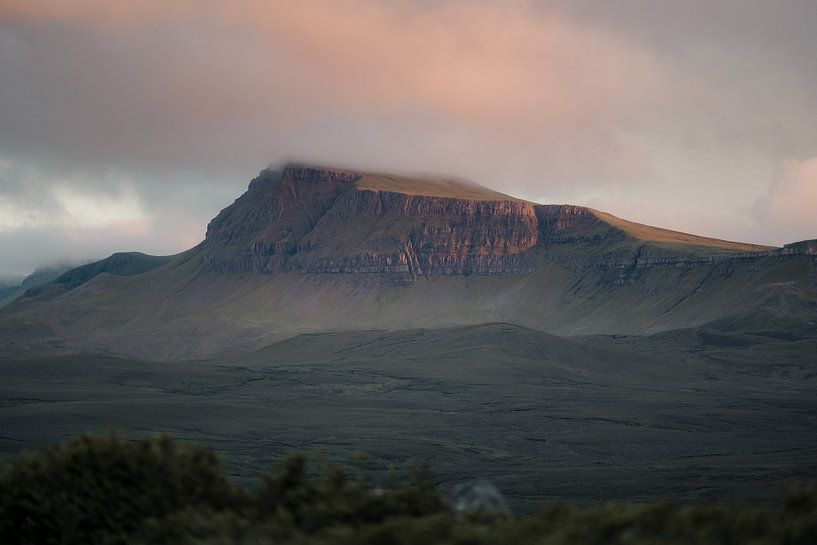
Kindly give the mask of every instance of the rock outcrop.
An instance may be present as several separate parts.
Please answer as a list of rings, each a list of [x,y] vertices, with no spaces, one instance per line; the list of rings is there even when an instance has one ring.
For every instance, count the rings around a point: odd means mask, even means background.
[[[205,270],[223,272],[383,273],[413,278],[418,276],[517,273],[533,270],[531,250],[538,245],[540,237],[538,206],[509,197],[501,201],[420,195],[357,188],[356,183],[365,175],[351,172],[288,166],[281,172],[265,171],[251,183],[248,192],[211,222],[203,246],[202,266]],[[553,219],[554,230],[558,230],[558,220]]]
[[[798,255],[806,251],[794,246],[781,250],[718,241],[633,224],[585,207],[566,205],[538,205],[475,186],[445,182],[445,187],[426,181],[415,182],[334,169],[288,166],[281,170],[264,170],[250,185],[248,191],[210,223],[202,248],[202,269],[212,272],[301,273],[384,273],[401,280],[427,276],[514,274],[532,272],[539,261],[557,262],[575,270],[613,270],[619,284],[641,269],[656,266],[691,266],[773,256]],[[641,240],[631,232],[684,243],[670,251],[664,246]]]
[[[249,190],[209,223],[204,244],[203,264],[205,269],[223,272],[279,272],[287,269],[289,259],[298,252],[300,240],[309,233],[332,206],[338,197],[351,187],[350,183],[360,178],[357,174],[332,170],[289,167],[282,171],[266,170],[250,183]]]
[[[817,239],[811,239],[785,245],[782,251],[783,254],[798,255],[808,255],[817,256]]]

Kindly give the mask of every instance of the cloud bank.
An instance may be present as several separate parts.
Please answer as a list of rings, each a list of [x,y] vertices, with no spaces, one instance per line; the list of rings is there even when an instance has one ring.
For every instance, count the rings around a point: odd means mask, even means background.
[[[802,114],[817,103],[810,73],[798,59],[798,52],[815,40],[798,29],[782,35],[764,3],[726,1],[691,18],[670,7],[630,0],[614,11],[604,2],[447,1],[209,1],[0,0],[0,248],[7,273],[21,273],[48,259],[97,257],[113,249],[170,252],[184,249],[202,236],[207,220],[240,193],[250,177],[267,163],[295,159],[362,168],[457,175],[533,200],[610,206],[612,213],[703,234],[772,243],[817,235],[813,220],[791,221],[795,198],[814,197],[782,189],[803,175],[788,172],[817,153],[817,137]],[[784,21],[803,19],[808,3],[781,8]],[[746,40],[747,27],[757,38]]]

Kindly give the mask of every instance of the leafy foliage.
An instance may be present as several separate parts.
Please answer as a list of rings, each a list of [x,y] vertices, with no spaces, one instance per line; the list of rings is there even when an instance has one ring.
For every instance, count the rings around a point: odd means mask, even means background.
[[[229,482],[213,452],[204,448],[178,444],[166,436],[131,443],[113,433],[103,436],[82,436],[68,440],[60,445],[25,455],[0,480],[0,542],[5,544],[98,543],[126,543],[125,537],[141,527],[146,520],[165,517],[184,508],[219,510],[242,504],[243,495]]]
[[[511,519],[477,513],[462,522],[450,514],[427,472],[415,471],[405,478],[395,477],[385,490],[373,486],[362,472],[352,479],[336,465],[326,463],[316,477],[310,474],[306,457],[299,455],[285,460],[274,473],[264,476],[261,491],[251,495],[231,485],[215,456],[207,449],[177,444],[165,436],[131,443],[114,434],[98,437],[84,436],[21,458],[0,477],[0,542],[6,544],[26,543],[95,544],[261,544],[342,545],[346,544],[451,545],[515,544],[569,545],[626,544],[630,545],[689,544],[807,545],[817,543],[817,485],[792,490],[779,507],[757,506],[677,506],[668,501],[645,504],[612,504],[581,508],[565,504],[546,505],[535,517]]]

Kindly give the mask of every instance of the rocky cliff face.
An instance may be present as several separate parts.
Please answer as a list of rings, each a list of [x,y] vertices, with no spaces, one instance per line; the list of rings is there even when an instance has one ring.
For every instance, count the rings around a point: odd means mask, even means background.
[[[783,254],[806,255],[817,256],[817,239],[812,239],[784,245],[782,252]]]
[[[273,273],[292,271],[303,273],[374,273],[392,275],[397,281],[426,276],[513,274],[532,272],[541,262],[558,263],[575,271],[604,271],[613,283],[622,284],[633,280],[650,268],[667,266],[688,267],[728,263],[739,260],[789,256],[815,253],[814,245],[807,241],[776,250],[740,251],[741,245],[665,231],[630,223],[584,207],[566,205],[540,205],[491,192],[483,195],[472,186],[461,192],[409,191],[404,180],[399,191],[385,183],[370,184],[362,172],[292,166],[279,170],[264,170],[250,185],[248,191],[211,221],[202,248],[202,268],[207,271]],[[657,238],[679,238],[685,242],[673,245],[645,242],[627,231],[652,232]]]
[[[300,240],[313,229],[322,216],[331,208],[337,198],[351,187],[359,175],[339,171],[289,167],[282,172],[266,170],[250,183],[249,190],[208,224],[204,246],[203,265],[205,269],[223,272],[279,272],[286,269],[290,258],[298,252]]]
[[[358,189],[355,184],[363,175],[351,172],[287,166],[282,172],[265,171],[251,183],[248,192],[211,222],[203,246],[202,266],[208,271],[273,273],[293,270],[306,273],[384,273],[411,278],[420,276],[515,273],[530,271],[533,267],[531,250],[541,242],[540,216],[545,219],[548,230],[556,236],[566,227],[554,210],[543,212],[534,204],[509,197],[505,200],[486,200],[417,195],[378,190]]]
[[[539,232],[533,204],[520,201],[484,201],[423,196],[379,191],[353,190],[343,196],[322,220],[302,241],[300,251],[294,260],[297,269],[307,272],[376,272],[406,274],[410,276],[509,273],[529,270],[532,265],[526,253],[537,245]]]

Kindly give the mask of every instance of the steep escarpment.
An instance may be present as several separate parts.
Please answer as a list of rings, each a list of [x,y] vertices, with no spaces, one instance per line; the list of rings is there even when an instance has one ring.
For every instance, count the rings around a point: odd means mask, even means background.
[[[251,182],[247,192],[210,222],[203,247],[202,264],[204,270],[223,272],[279,272],[287,269],[288,259],[298,252],[299,241],[310,232],[339,196],[352,188],[351,183],[361,177],[355,173],[324,169],[289,167],[281,171],[267,169]]]
[[[579,270],[637,270],[652,266],[706,263],[765,256],[778,251],[767,247],[722,241],[636,224],[585,207],[566,205],[538,205],[468,183],[448,180],[436,181],[321,168],[290,166],[279,171],[267,169],[251,183],[248,192],[211,222],[202,248],[202,269],[207,272],[304,273],[367,273],[388,274],[401,281],[423,277],[480,274],[517,274],[533,272],[538,262],[557,262]]]
[[[280,172],[267,170],[251,183],[248,192],[211,222],[202,249],[202,268],[206,271],[226,272],[383,273],[411,279],[421,276],[515,273],[530,271],[533,265],[531,250],[538,244],[540,233],[536,205],[493,192],[483,194],[474,186],[469,186],[465,197],[454,196],[459,186],[448,184],[442,194],[426,195],[433,183],[408,185],[404,180],[394,187],[411,187],[416,193],[392,191],[386,180],[354,172],[288,166]]]
[[[537,245],[538,239],[538,224],[533,205],[524,201],[508,200],[490,201],[404,194],[384,191],[354,190],[343,196],[302,241],[301,250],[293,261],[296,270],[312,273],[341,272],[367,272],[390,273],[412,277],[423,276],[510,273],[529,271],[533,265],[526,253]]]

